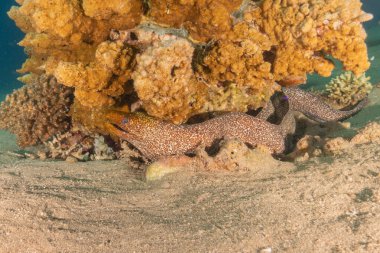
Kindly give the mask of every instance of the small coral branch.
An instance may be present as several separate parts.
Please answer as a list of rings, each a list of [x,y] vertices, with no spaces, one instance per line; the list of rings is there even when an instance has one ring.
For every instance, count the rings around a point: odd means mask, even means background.
[[[346,72],[331,80],[326,86],[326,91],[328,98],[340,106],[345,106],[352,105],[356,104],[368,95],[371,91],[373,87],[370,81],[370,77],[367,78],[365,74],[358,77],[351,72]]]

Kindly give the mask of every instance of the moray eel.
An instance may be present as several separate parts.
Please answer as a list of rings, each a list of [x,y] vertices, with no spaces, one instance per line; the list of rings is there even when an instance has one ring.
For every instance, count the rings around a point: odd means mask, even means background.
[[[184,154],[193,151],[199,146],[211,147],[215,140],[236,138],[253,146],[262,145],[268,147],[273,154],[280,154],[286,151],[289,144],[288,139],[294,134],[296,124],[293,111],[299,111],[313,120],[320,122],[339,121],[347,119],[360,111],[368,102],[367,98],[358,103],[352,110],[344,111],[334,109],[317,96],[297,88],[283,88],[281,93],[276,94],[262,111],[255,117],[242,113],[227,113],[198,124],[178,125],[151,117],[142,113],[128,113],[112,111],[107,114],[107,127],[109,133],[129,142],[148,158],[154,160],[166,156]]]
[[[296,130],[296,122],[293,111],[289,107],[289,102],[287,97],[282,93],[275,93],[268,102],[256,116],[258,118],[269,122],[273,124],[280,125],[282,130],[284,134],[290,136],[294,134]]]
[[[292,139],[296,131],[296,121],[294,115],[294,111],[301,112],[309,118],[318,122],[323,123],[334,121],[341,121],[351,117],[363,109],[368,102],[368,98],[364,99],[356,105],[353,109],[345,111],[343,110],[336,110],[326,103],[319,97],[311,93],[302,90],[296,87],[287,88],[283,87],[281,92],[275,93],[268,102],[257,115],[256,117],[276,125],[280,125],[283,132],[287,139],[286,141],[287,151],[292,148]]]
[[[283,93],[276,93],[266,105],[259,113],[256,117],[278,125],[288,113],[292,111],[297,111],[302,113],[311,119],[321,123],[336,121],[342,121],[353,116],[364,108],[368,103],[368,98],[366,98],[361,101],[350,110],[336,110],[326,103],[319,97],[313,94],[300,89],[296,87],[289,88],[283,87],[282,89]]]
[[[150,159],[155,160],[160,157],[183,154],[193,151],[200,145],[211,146],[215,140],[222,139],[230,139],[235,138],[240,140],[253,146],[262,145],[268,147],[272,153],[279,154],[285,151],[285,137],[281,129],[281,127],[243,113],[228,113],[211,119],[201,123],[188,125],[177,125],[154,118],[142,113],[132,113],[110,112],[107,116],[108,126],[110,134],[114,135],[122,139],[127,141],[137,148],[140,152]]]
[[[289,110],[298,111],[304,114],[311,119],[321,123],[329,122],[334,121],[342,121],[349,118],[353,116],[363,109],[368,103],[368,98],[366,98],[361,101],[350,110],[336,110],[326,103],[319,97],[311,93],[302,90],[296,87],[288,88],[283,87],[282,90],[286,97],[289,103]]]

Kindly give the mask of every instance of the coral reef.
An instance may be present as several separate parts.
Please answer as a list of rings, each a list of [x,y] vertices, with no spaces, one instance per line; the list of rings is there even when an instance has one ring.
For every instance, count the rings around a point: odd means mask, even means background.
[[[328,98],[340,106],[344,106],[353,105],[357,103],[368,95],[371,91],[373,87],[370,81],[370,78],[365,76],[365,74],[361,76],[357,77],[351,72],[346,72],[333,79],[327,84],[325,88]]]
[[[272,43],[267,35],[260,33],[258,28],[250,26],[247,22],[242,22],[234,26],[228,39],[218,41],[204,58],[201,65],[199,67],[201,71],[200,76],[210,87],[210,96],[205,106],[210,111],[216,110],[237,111],[245,111],[262,107],[269,99],[272,94],[280,88],[275,83],[274,75],[271,71],[272,64],[266,61],[265,57],[265,53],[271,50]]]
[[[239,0],[167,0],[163,1],[121,0],[102,1],[98,0],[27,0],[18,0],[19,6],[13,8],[7,13],[27,36],[19,43],[30,56],[19,71],[27,75],[21,78],[25,83],[32,82],[39,74],[54,75],[61,84],[74,88],[75,103],[71,108],[72,119],[75,125],[81,125],[90,133],[106,134],[107,130],[104,125],[107,112],[111,110],[126,112],[142,109],[149,115],[178,124],[186,122],[193,116],[214,111],[231,111],[244,112],[264,107],[271,96],[283,86],[305,83],[307,74],[315,72],[323,76],[329,76],[334,66],[327,54],[342,62],[344,68],[358,76],[369,68],[365,41],[366,35],[362,23],[371,19],[371,15],[362,11],[360,0],[319,0],[283,1],[265,0],[261,1]],[[39,139],[23,142],[23,146],[38,143]]]
[[[65,132],[70,128],[71,122],[69,112],[73,99],[73,90],[58,83],[55,78],[47,77],[43,75],[33,82],[27,85],[7,96],[6,100],[0,104],[0,129],[5,129],[17,135],[18,143],[21,147],[36,145],[46,141],[56,134]]]
[[[89,0],[85,1],[67,0],[32,0],[30,1],[17,1],[21,6],[12,8],[7,14],[16,22],[16,24],[21,30],[27,34],[23,41],[19,44],[26,47],[28,53],[31,57],[26,62],[20,72],[24,73],[29,72],[37,72],[46,71],[48,75],[53,73],[57,65],[61,61],[75,61],[87,63],[94,58],[94,52],[97,46],[102,42],[106,40],[111,29],[125,29],[132,28],[140,22],[142,11],[142,4],[140,0],[122,1],[108,1],[106,7],[104,1]]]

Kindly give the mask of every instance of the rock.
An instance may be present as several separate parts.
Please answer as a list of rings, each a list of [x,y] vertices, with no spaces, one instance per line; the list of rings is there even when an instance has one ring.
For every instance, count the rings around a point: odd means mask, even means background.
[[[66,162],[71,163],[77,163],[78,161],[78,159],[72,156],[69,156],[66,158]]]
[[[272,248],[268,247],[269,248],[264,248],[259,250],[258,252],[261,253],[272,253],[272,251],[273,253]]]
[[[176,172],[187,167],[190,167],[192,162],[191,158],[186,156],[172,156],[174,157],[170,157],[159,160],[153,163],[148,166],[145,172],[145,177],[146,181],[153,181],[158,180],[162,178],[166,175]]]
[[[37,155],[39,158],[39,159],[43,161],[47,159],[47,153],[43,151],[39,151],[38,150]]]

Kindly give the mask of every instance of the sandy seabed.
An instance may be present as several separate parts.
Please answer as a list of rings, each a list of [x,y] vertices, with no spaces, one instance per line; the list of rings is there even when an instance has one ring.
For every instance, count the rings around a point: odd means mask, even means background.
[[[314,158],[304,162],[292,163],[273,160],[252,166],[252,170],[233,172],[222,171],[212,172],[190,170],[177,172],[155,182],[144,182],[142,171],[132,169],[123,161],[76,163],[25,160],[15,157],[6,151],[17,149],[13,136],[0,131],[0,252],[197,252],[324,252],[368,252],[373,253],[380,252],[380,144],[361,145],[347,150],[339,156]],[[379,119],[377,99],[367,110],[352,120],[353,126],[368,121],[368,115],[373,119]]]

